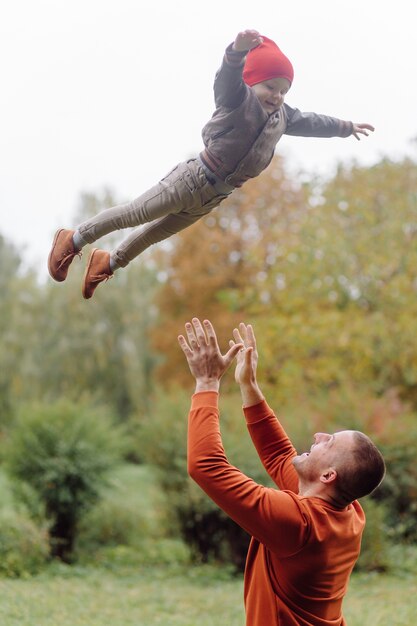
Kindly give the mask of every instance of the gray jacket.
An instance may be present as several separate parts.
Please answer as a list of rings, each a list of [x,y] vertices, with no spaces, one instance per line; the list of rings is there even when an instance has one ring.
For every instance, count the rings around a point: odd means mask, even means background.
[[[277,143],[283,134],[308,137],[346,137],[351,135],[353,127],[352,123],[316,113],[304,113],[285,104],[277,111],[270,115],[264,111],[253,89],[244,83],[242,75],[246,53],[232,51],[232,43],[226,50],[222,65],[215,78],[214,89],[216,109],[210,121],[204,126],[202,133],[205,149],[200,155],[203,164],[221,180],[234,187],[239,187],[248,179],[259,175],[270,163]]]

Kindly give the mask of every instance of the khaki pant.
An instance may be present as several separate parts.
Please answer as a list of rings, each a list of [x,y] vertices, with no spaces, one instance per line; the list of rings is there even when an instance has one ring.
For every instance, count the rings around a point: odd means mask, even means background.
[[[156,185],[132,202],[107,209],[81,224],[78,229],[85,242],[91,243],[114,231],[151,222],[147,227],[135,229],[110,255],[119,266],[124,267],[137,256],[153,244],[163,240],[193,224],[221,203],[228,194],[220,194],[208,180],[198,159],[192,159],[178,165]]]

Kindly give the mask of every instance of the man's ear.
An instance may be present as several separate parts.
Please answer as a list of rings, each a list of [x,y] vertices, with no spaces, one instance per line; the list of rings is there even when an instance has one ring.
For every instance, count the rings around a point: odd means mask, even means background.
[[[320,477],[320,481],[323,483],[331,483],[335,481],[337,477],[337,472],[334,468],[330,467],[323,471],[323,472]]]

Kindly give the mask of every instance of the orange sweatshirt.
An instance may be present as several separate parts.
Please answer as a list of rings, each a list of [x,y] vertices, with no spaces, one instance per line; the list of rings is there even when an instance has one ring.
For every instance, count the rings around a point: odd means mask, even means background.
[[[216,504],[252,536],[245,569],[244,592],[247,626],[345,626],[342,614],[342,601],[347,589],[349,577],[359,553],[361,537],[365,522],[363,511],[357,500],[341,511],[320,498],[298,496],[298,478],[291,461],[296,452],[276,417],[265,401],[244,410],[250,434],[264,467],[279,489],[265,487],[255,482],[229,463],[224,451],[219,426],[218,394],[214,392],[201,392],[193,395],[189,416],[188,437],[188,470],[191,476]]]

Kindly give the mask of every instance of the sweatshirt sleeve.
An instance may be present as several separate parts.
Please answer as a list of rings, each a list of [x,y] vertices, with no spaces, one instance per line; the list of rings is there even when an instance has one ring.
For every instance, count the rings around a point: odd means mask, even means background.
[[[222,64],[215,77],[214,88],[215,103],[217,108],[221,106],[228,108],[237,108],[243,101],[247,93],[248,88],[244,82],[242,76],[246,53],[232,50],[232,43],[226,49]]]
[[[190,475],[215,503],[239,525],[274,553],[281,557],[293,555],[302,548],[308,539],[311,523],[308,510],[294,493],[268,488],[258,484],[229,463],[224,451],[219,426],[218,394],[214,392],[201,392],[193,396],[189,415],[188,436],[188,470]]]
[[[284,103],[284,108],[287,119],[287,127],[284,134],[296,136],[325,138],[338,137],[346,138],[352,134],[353,126],[352,122],[342,120],[332,117],[320,114],[309,112],[303,112]]]
[[[244,412],[249,432],[262,463],[270,477],[280,489],[289,490],[297,494],[299,486],[298,476],[292,464],[292,460],[297,453],[286,433],[272,410],[264,400],[258,404],[250,407],[244,408]]]

